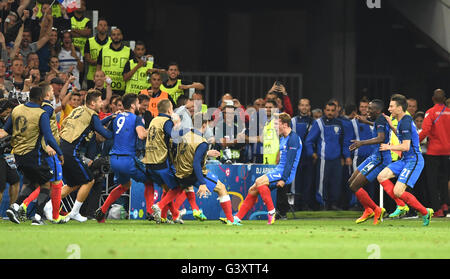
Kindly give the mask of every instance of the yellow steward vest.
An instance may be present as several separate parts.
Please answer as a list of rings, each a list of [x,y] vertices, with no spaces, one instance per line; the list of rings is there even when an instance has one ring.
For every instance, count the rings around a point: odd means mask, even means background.
[[[110,37],[108,37],[108,41],[105,45],[101,45],[96,41],[95,37],[88,38],[89,42],[90,52],[91,59],[97,61],[98,56],[101,50],[105,47],[109,47],[112,41]],[[96,65],[89,65],[88,69],[87,78],[88,80],[93,81],[96,70]]]
[[[179,89],[179,86],[182,84],[181,79],[178,79],[176,84],[172,88],[168,88],[163,85],[165,84],[161,84],[160,89],[160,90],[168,93],[172,98],[176,105],[177,103],[177,99],[182,95],[184,95],[184,91],[181,89]]]
[[[142,67],[139,68],[134,74],[129,81],[126,82],[126,93],[133,93],[138,94],[143,90],[148,88],[152,86],[151,85],[149,81],[147,72],[148,70],[153,68],[153,62],[147,61],[146,65]],[[136,68],[137,63],[133,59],[129,61],[130,66],[130,70],[132,70],[135,66]]]
[[[272,119],[272,120],[267,123],[264,127],[263,132],[263,164],[276,164],[278,152],[279,152],[279,139],[276,131],[274,125],[275,118]]]
[[[71,19],[71,28],[75,30],[80,30],[85,29],[85,28],[87,24],[90,20],[87,18],[86,17],[79,21],[74,17],[76,16],[72,16]],[[78,47],[82,56],[84,56],[84,49],[87,39],[86,37],[74,37],[73,39],[73,43],[75,47]]]
[[[112,50],[110,46],[102,48],[102,69],[105,73],[105,75],[111,77],[112,81],[111,85],[112,90],[116,90],[125,91],[125,83],[123,79],[123,70],[126,64],[130,59],[130,47],[125,46],[119,51]]]

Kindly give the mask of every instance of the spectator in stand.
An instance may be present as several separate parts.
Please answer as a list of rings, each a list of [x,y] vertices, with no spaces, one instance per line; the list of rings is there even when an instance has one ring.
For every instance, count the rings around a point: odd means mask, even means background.
[[[28,54],[26,58],[27,63],[26,61],[25,73],[24,71],[25,76],[29,76],[31,70],[34,69],[38,69],[39,71],[39,57],[37,54],[37,53],[32,52]]]
[[[206,113],[208,109],[208,107],[204,102],[204,97],[202,93],[198,91],[194,91],[196,92],[192,95],[192,99],[194,102],[195,112],[199,112]]]
[[[238,115],[236,111],[232,100],[225,100],[225,105],[223,111],[223,115],[221,119],[217,122],[214,128],[215,141],[217,150],[222,152],[220,158],[223,162],[231,161],[229,162],[240,162],[245,159],[243,153],[245,145],[245,125]]]
[[[11,81],[6,79],[5,77],[6,73],[6,66],[4,61],[2,60],[0,60],[0,99],[4,97],[5,98],[9,98],[9,92],[13,91],[14,85]]]
[[[113,91],[111,85],[112,80],[110,77],[106,76],[104,72],[100,70],[101,71],[96,71],[95,75],[94,76],[94,86],[93,88],[101,92],[102,94],[102,99],[105,103],[106,107],[110,102],[111,97],[113,93]]]
[[[274,94],[281,99],[282,99],[283,108],[283,112],[284,112],[288,113],[292,118],[293,116],[293,108],[289,97],[285,87],[284,85],[277,81],[276,80],[272,87],[269,91],[268,94],[269,96]],[[268,97],[266,94],[266,100],[271,99],[273,99],[273,97]],[[276,102],[276,97],[275,100]]]
[[[39,68],[42,73],[52,72],[57,73],[59,72],[59,64],[58,54],[61,49],[61,43],[56,29],[52,28],[49,35],[49,39],[47,43],[41,49],[36,52],[39,57]],[[55,62],[55,57],[58,62],[58,64],[54,66]]]
[[[450,149],[450,108],[446,107],[445,102],[446,98],[444,90],[440,89],[435,89],[432,99],[434,106],[427,111],[422,126],[422,130],[419,135],[419,142],[428,137],[428,145],[425,160],[427,167],[427,183],[430,201],[436,217],[445,217],[445,212],[447,212],[449,203],[448,196],[448,177]]]
[[[11,63],[11,67],[12,75],[10,76],[10,80],[13,84],[16,90],[18,91],[22,91],[24,86],[24,75],[25,69],[23,59],[17,57],[13,59]]]
[[[416,112],[418,109],[418,104],[416,99],[412,98],[408,98],[407,100],[408,106],[407,110],[412,117],[414,118],[414,116]]]
[[[65,31],[62,35],[62,48],[58,55],[59,60],[61,69],[64,72],[68,72],[76,77],[74,84],[79,90],[81,88],[80,81],[80,72],[82,72],[84,67],[83,58],[80,52],[73,43],[71,32]]]

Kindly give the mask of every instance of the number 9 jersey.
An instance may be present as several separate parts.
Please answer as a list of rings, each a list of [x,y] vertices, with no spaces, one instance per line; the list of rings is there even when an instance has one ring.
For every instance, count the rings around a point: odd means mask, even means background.
[[[136,128],[139,126],[145,127],[144,121],[141,117],[129,112],[124,112],[117,115],[112,124],[114,142],[110,154],[121,155],[127,155],[136,156],[136,149],[137,137]]]

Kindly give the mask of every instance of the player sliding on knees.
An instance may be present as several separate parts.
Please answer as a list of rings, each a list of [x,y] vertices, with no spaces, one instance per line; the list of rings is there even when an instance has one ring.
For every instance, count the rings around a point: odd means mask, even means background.
[[[139,111],[139,102],[137,94],[125,94],[122,100],[125,111],[117,115],[112,124],[113,138],[113,145],[110,154],[110,161],[111,167],[115,175],[116,182],[121,184],[115,188],[111,192],[102,206],[96,210],[95,217],[98,222],[104,222],[106,213],[112,203],[116,200],[131,187],[131,179],[143,183],[148,187],[152,187],[152,182],[147,173],[144,165],[136,156],[136,143],[138,138],[142,140],[146,138],[147,132],[144,127],[144,122],[142,118],[135,113]]]
[[[385,116],[391,128],[396,134],[401,143],[397,145],[380,144],[380,151],[401,151],[403,155],[401,159],[389,165],[381,171],[377,178],[380,183],[391,198],[395,199],[399,199],[416,209],[422,216],[424,226],[428,226],[433,215],[433,209],[424,207],[411,193],[405,191],[407,186],[413,188],[420,175],[424,165],[424,160],[420,150],[419,136],[412,117],[406,114],[408,104],[405,96],[398,94],[391,96],[390,104],[388,109],[392,116],[398,120],[397,130],[393,125],[389,117]],[[389,180],[395,177],[399,177],[395,185]]]
[[[268,225],[274,224],[275,220],[275,208],[271,196],[271,190],[276,189],[276,187],[283,187],[287,184],[291,184],[295,177],[297,168],[300,158],[302,148],[302,144],[301,140],[296,133],[291,130],[291,117],[285,113],[280,113],[274,127],[278,132],[280,136],[280,158],[278,164],[274,170],[262,176],[258,177],[253,185],[249,189],[248,194],[243,203],[239,211],[234,217],[234,224],[240,224],[240,222],[250,209],[253,207],[257,200],[258,194],[259,194],[267,207],[268,213]]]
[[[390,138],[390,127],[382,112],[384,106],[382,100],[376,99],[369,103],[368,112],[369,121],[375,121],[375,123],[368,123],[376,127],[372,130],[373,138],[361,141],[352,140],[353,144],[350,145],[349,150],[353,151],[364,145],[376,145],[373,153],[362,163],[358,167],[354,172],[348,181],[350,189],[354,192],[357,198],[363,206],[365,210],[362,216],[356,220],[357,224],[364,222],[373,216],[374,218],[373,224],[376,225],[383,220],[385,209],[378,207],[363,188],[367,184],[375,180],[377,176],[385,167],[391,163],[392,160],[390,151],[379,151],[379,145],[383,143],[388,145]]]
[[[183,189],[192,185],[198,189],[197,195],[201,198],[206,196],[213,191],[218,194],[220,204],[226,216],[228,225],[233,225],[233,217],[232,213],[231,200],[224,184],[219,181],[217,177],[206,169],[206,160],[207,156],[217,157],[221,154],[215,150],[208,150],[208,145],[207,141],[203,136],[207,126],[207,122],[201,113],[194,114],[194,119],[202,119],[201,128],[199,129],[183,130],[180,136],[177,140],[177,147],[176,156],[174,162],[175,172],[175,176],[180,186],[170,190],[167,196],[158,203],[153,206],[153,210],[155,214],[155,220],[160,218],[161,209],[165,207],[172,198],[165,198],[170,194],[179,195],[183,193]],[[194,126],[200,126],[194,123]],[[175,124],[176,127],[176,119]]]

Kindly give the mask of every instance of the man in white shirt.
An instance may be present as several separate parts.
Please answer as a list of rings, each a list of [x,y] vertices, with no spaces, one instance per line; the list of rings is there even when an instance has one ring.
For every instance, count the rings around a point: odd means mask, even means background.
[[[67,31],[63,33],[63,45],[59,54],[58,53],[58,58],[60,63],[60,67],[62,72],[68,72],[72,74],[72,75],[76,77],[74,84],[78,89],[81,89],[80,80],[80,71],[82,71],[84,66],[83,62],[83,58],[79,50],[76,50],[74,45],[72,41],[72,37],[70,32]]]

